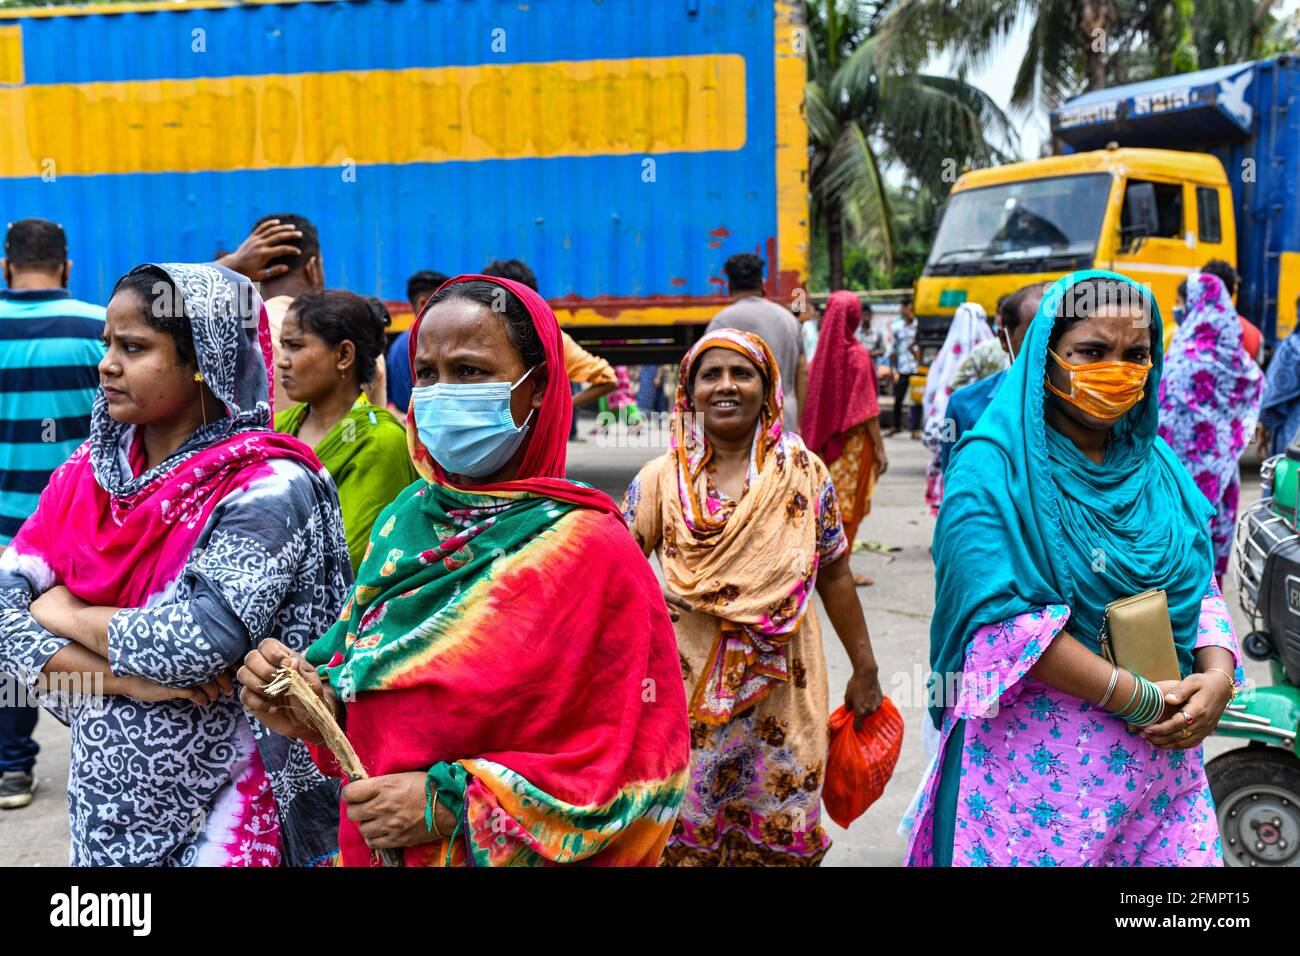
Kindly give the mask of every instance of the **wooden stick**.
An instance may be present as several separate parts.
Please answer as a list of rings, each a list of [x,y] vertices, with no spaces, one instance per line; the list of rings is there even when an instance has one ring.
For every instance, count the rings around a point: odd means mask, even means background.
[[[351,783],[369,777],[354,749],[332,714],[310,685],[296,669],[282,665],[265,688],[266,695],[274,697],[291,696],[306,709],[308,718],[324,739],[325,744],[333,755]],[[401,851],[392,849],[375,850],[385,867],[400,867],[404,865]]]

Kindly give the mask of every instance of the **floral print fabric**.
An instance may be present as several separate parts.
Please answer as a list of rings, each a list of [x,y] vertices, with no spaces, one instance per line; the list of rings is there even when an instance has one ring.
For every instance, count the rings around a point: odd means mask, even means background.
[[[1216,276],[1201,272],[1188,277],[1187,316],[1175,332],[1159,387],[1160,435],[1185,465],[1203,494],[1217,509],[1211,524],[1216,574],[1222,576],[1226,571],[1238,503],[1240,483],[1238,460],[1258,420],[1263,381],[1259,368],[1243,348],[1241,324],[1223,284]]]
[[[944,444],[952,440],[953,424],[947,413],[948,400],[955,389],[953,379],[961,364],[981,344],[993,339],[984,309],[976,303],[962,303],[954,314],[943,346],[927,371],[923,408],[924,423],[923,442],[932,454],[926,473],[926,500],[933,514],[937,514],[943,498],[942,463],[941,452]]]
[[[1218,866],[1222,861],[1215,811],[1205,775],[1202,749],[1166,750],[1152,746],[1110,714],[1033,679],[1028,672],[1069,620],[1069,607],[1055,604],[976,631],[966,658],[956,705],[947,713],[939,758],[921,797],[906,861],[912,867],[935,864],[936,795],[944,773],[959,772],[951,859],[954,866]],[[1229,612],[1213,580],[1203,600],[1196,647],[1218,645],[1231,650],[1237,663],[1236,681],[1244,680]],[[943,755],[950,733],[964,729],[960,768],[945,768]]]
[[[691,717],[691,778],[662,863],[677,866],[816,866],[831,844],[820,822],[822,785],[828,745],[828,682],[817,613],[810,608],[784,647],[789,675],[752,706],[741,710],[720,726]],[[664,518],[659,469],[671,469],[671,459],[666,455],[645,466],[629,488],[623,507],[626,521],[647,554],[658,550],[662,562],[668,551],[681,546],[673,537],[673,524]],[[707,610],[681,611],[675,629],[687,695],[692,697],[711,665],[721,618]],[[816,566],[821,566],[848,551],[833,482],[817,456],[807,455],[819,489],[811,502],[816,534]],[[728,510],[736,504],[706,482],[707,507]],[[711,598],[710,609],[722,612],[727,601],[740,597],[724,588]],[[762,521],[783,522],[803,519],[782,509],[763,516]],[[741,567],[732,580],[746,580]]]
[[[870,513],[871,500],[878,478],[874,447],[866,423],[852,427],[846,434],[843,453],[827,466],[837,493],[845,537],[851,549],[860,522]]]

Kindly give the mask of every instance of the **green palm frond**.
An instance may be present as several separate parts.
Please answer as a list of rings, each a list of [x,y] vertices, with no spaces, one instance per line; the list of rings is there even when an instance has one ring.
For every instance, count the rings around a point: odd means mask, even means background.
[[[814,184],[814,190],[823,208],[832,207],[840,210],[855,236],[860,237],[873,230],[879,237],[888,268],[892,269],[893,253],[896,237],[887,193],[879,164],[863,129],[856,122],[849,122],[844,127],[839,138],[830,152]]]
[[[815,147],[821,146],[829,148],[838,137],[841,123],[820,84],[811,82],[806,85],[805,98],[805,109],[810,141]]]
[[[1019,150],[1018,133],[1010,118],[984,93],[971,85],[950,77],[913,73],[888,78],[882,86],[878,119],[879,134],[889,159],[896,161],[917,181],[942,196],[953,181],[952,172],[961,167],[1011,161]]]

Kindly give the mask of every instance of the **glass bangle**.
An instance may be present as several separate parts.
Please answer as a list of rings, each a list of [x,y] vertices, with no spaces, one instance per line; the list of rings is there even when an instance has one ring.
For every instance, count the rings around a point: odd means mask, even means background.
[[[1158,696],[1158,690],[1147,680],[1143,678],[1143,698],[1142,707],[1134,718],[1134,723],[1139,726],[1146,726],[1152,719],[1155,701],[1151,691],[1155,690]]]
[[[1122,718],[1125,713],[1131,708],[1138,695],[1140,688],[1140,678],[1130,672],[1134,680],[1134,687],[1133,692],[1128,702],[1119,710],[1114,712],[1115,716]]]
[[[1135,721],[1139,726],[1148,726],[1156,722],[1163,712],[1163,702],[1162,695],[1158,687],[1154,683],[1144,679],[1147,705],[1141,716],[1141,720]]]

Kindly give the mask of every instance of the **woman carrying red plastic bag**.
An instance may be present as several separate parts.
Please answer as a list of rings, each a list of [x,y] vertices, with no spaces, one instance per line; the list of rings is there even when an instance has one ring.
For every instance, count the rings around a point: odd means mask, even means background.
[[[846,829],[880,797],[893,772],[899,756],[904,732],[903,719],[890,699],[885,697],[880,707],[864,719],[860,728],[853,729],[853,713],[840,706],[829,718],[830,740],[825,781],[822,796],[827,813],[836,824]]]

